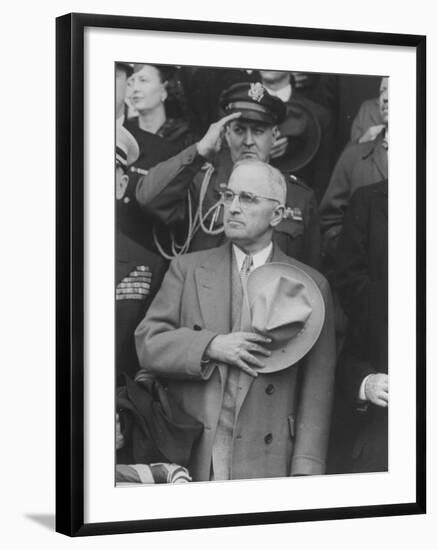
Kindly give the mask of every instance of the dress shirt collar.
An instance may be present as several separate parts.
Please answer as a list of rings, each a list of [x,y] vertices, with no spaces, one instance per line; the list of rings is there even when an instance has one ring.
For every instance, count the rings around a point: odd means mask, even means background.
[[[252,270],[266,263],[272,251],[272,242],[270,242],[269,245],[259,252],[253,255],[252,256],[252,266],[251,270]],[[241,271],[244,259],[246,257],[246,253],[244,252],[234,244],[232,246],[237,262],[238,270]]]

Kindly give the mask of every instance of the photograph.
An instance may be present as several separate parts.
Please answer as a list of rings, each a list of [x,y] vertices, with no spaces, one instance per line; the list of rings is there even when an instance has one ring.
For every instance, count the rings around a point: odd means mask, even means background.
[[[352,75],[268,70],[159,65],[150,60],[143,63],[115,62],[115,70],[116,346],[116,483],[173,483],[388,471],[388,205],[389,77],[378,75]]]
[[[57,531],[72,536],[268,524],[425,513],[425,351],[424,248],[425,230],[424,37],[303,28],[83,14],[69,14],[57,20],[57,136],[57,209]]]

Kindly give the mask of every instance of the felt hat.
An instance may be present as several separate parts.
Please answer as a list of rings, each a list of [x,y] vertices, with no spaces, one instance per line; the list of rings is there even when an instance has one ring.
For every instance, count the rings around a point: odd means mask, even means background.
[[[288,146],[287,150],[283,156],[276,159],[271,159],[271,163],[279,169],[286,171],[296,171],[302,169],[312,160],[319,149],[321,140],[321,130],[320,125],[313,111],[304,103],[297,100],[293,100],[287,103],[285,120],[279,125],[280,135],[288,137]]]
[[[316,283],[306,272],[295,266],[287,263],[272,262],[264,264],[251,272],[247,282],[247,294],[250,317],[251,331],[272,339],[271,343],[264,346],[271,352],[270,357],[262,357],[262,361],[266,364],[265,368],[258,370],[259,374],[275,372],[289,367],[295,364],[307,354],[316,342],[321,332],[325,317],[325,306],[323,297],[319,288]]]
[[[272,125],[280,124],[285,119],[286,108],[284,103],[278,98],[270,95],[261,82],[241,82],[232,85],[221,94],[220,101],[220,106],[226,116],[235,112],[241,112],[241,119],[254,121]]]

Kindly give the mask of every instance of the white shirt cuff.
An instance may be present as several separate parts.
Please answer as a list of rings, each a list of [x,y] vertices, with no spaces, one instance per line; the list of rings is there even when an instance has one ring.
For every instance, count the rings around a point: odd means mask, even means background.
[[[360,386],[359,392],[358,396],[359,400],[363,401],[367,401],[367,399],[365,393],[365,385],[367,380],[371,375],[372,374],[368,374],[363,380]]]

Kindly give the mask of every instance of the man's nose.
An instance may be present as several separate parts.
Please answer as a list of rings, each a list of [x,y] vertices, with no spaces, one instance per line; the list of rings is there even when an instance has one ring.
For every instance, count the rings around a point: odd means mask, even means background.
[[[247,145],[251,145],[254,143],[252,131],[249,129],[247,129],[244,135],[244,143]]]
[[[229,207],[229,211],[232,213],[241,211],[241,206],[239,201],[239,197],[238,195],[234,195],[234,197]]]

